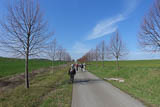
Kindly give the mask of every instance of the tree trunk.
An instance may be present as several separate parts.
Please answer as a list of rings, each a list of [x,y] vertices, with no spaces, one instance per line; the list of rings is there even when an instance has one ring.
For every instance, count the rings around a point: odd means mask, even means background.
[[[104,68],[104,54],[102,54],[102,65]]]
[[[116,59],[117,71],[119,71],[119,65],[118,58],[116,58]]]
[[[29,58],[29,46],[30,44],[29,43],[30,33],[28,33],[27,42],[27,48],[26,52],[25,65],[25,76],[26,88],[29,88],[29,72],[28,74],[29,70],[28,72],[29,65],[28,64],[29,60],[28,62]]]
[[[54,66],[54,59],[53,57],[52,64],[52,71],[54,71],[53,64]]]
[[[103,61],[103,68],[104,66],[104,59]]]
[[[29,55],[28,57],[29,53],[28,55],[28,49],[27,51],[25,61],[25,76],[26,88],[29,88],[29,80],[28,67],[28,59]]]
[[[96,64],[98,68],[98,60],[96,58]]]

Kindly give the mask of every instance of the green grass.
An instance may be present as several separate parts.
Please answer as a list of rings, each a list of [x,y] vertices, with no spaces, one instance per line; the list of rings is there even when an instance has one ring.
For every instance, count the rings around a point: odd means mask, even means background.
[[[25,72],[25,60],[23,59],[5,58],[0,58],[0,78],[3,77],[12,75],[21,73]],[[52,66],[52,62],[48,60],[38,59],[32,59],[30,60],[29,61],[29,72],[32,72],[30,71],[35,70],[41,68],[45,68],[51,66]],[[54,64],[55,66],[60,64],[64,64],[66,62],[62,62],[56,61],[58,62],[54,62]]]
[[[33,79],[30,82],[30,88],[28,89],[24,88],[24,84],[22,85],[20,85],[8,92],[9,91],[0,94],[0,107],[69,107],[71,106],[72,88],[72,84],[70,84],[68,83],[69,77],[67,73],[68,67],[63,68],[57,67],[59,68],[54,69],[54,71],[45,72],[38,75]]]
[[[143,60],[141,61],[120,61],[120,69],[118,72],[116,69],[115,63],[116,62],[112,61],[105,62],[105,66],[103,69],[102,64],[102,62],[97,62],[99,63],[93,62],[89,62],[87,67],[89,71],[101,78],[109,78],[114,77],[126,79],[124,83],[112,82],[114,81],[110,82],[115,86],[128,93],[134,97],[137,98],[143,102],[150,107],[150,106],[155,107],[160,107],[160,60]]]

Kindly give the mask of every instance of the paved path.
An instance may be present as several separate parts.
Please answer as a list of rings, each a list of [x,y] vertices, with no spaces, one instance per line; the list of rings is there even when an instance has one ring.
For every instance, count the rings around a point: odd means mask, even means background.
[[[98,78],[92,74],[88,72],[77,72],[76,76],[75,77],[75,82],[73,86],[73,92],[72,103],[72,107],[145,107],[142,103],[135,99],[131,97],[127,94],[114,87],[110,84],[109,83],[102,80]]]

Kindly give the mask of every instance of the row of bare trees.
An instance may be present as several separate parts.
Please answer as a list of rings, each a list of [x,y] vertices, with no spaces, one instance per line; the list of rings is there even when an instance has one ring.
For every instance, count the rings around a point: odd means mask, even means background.
[[[48,41],[50,40],[53,35],[53,33],[49,31],[47,22],[44,18],[44,14],[41,10],[38,0],[14,0],[14,2],[10,3],[7,8],[7,15],[5,16],[3,22],[1,19],[0,23],[1,27],[0,44],[1,50],[14,54],[14,56],[21,57],[25,58],[25,78],[26,88],[29,88],[29,75],[28,71],[29,65],[28,67],[29,59],[32,57],[42,57],[39,55],[43,55],[41,53],[48,51],[48,55],[54,60],[56,59],[61,61],[62,60],[68,61],[72,59],[71,58],[70,55],[66,52],[64,48],[60,47],[57,47],[56,39],[48,45]]]
[[[49,47],[48,42],[48,41],[52,36],[53,34],[48,30],[48,26],[47,22],[44,18],[44,15],[41,10],[39,5],[38,0],[15,0],[14,3],[9,5],[7,9],[7,14],[4,19],[3,21],[0,21],[1,29],[0,42],[0,46],[1,50],[3,50],[7,52],[9,52],[17,56],[20,56],[25,58],[25,75],[26,87],[29,88],[28,69],[28,62],[30,57],[38,56],[41,52],[46,52],[46,49],[48,49],[48,54],[52,60],[69,60],[71,59],[69,54],[60,46],[57,47],[56,41],[54,39],[51,43]],[[152,51],[153,52],[160,51],[160,1],[156,0],[150,11],[145,17],[141,27],[141,30],[138,36],[138,40],[143,49]],[[109,59],[113,58],[116,59],[117,65],[118,70],[119,68],[118,60],[122,57],[125,56],[128,52],[125,45],[119,35],[118,30],[112,37],[108,45],[107,46],[103,40],[98,46],[97,44],[96,48],[91,50],[87,53],[81,58],[78,60],[83,61],[103,61],[103,65],[104,67],[104,62],[107,58]]]
[[[138,35],[138,39],[139,45],[140,46],[142,50],[149,52],[155,53],[156,52],[160,52],[160,2],[159,0],[155,0],[149,12],[144,17],[143,21],[141,25],[140,31]],[[119,68],[118,60],[122,57],[126,55],[127,55],[128,52],[125,45],[121,39],[118,32],[116,32],[111,38],[109,45],[105,46],[105,42],[103,41],[99,44],[101,45],[97,45],[95,49],[92,49],[88,52],[81,58],[80,57],[79,61],[103,61],[103,63],[106,55],[108,59],[112,58],[116,59],[116,61],[118,70]],[[103,64],[104,66],[104,63]]]
[[[159,0],[155,0],[154,3],[150,9],[150,11],[145,16],[141,25],[140,31],[138,35],[138,41],[140,46],[142,50],[149,52],[160,52],[160,2]],[[104,60],[106,57],[110,59],[111,58],[117,59],[116,60],[118,70],[119,68],[118,60],[122,57],[126,55],[127,55],[128,52],[125,45],[121,39],[118,32],[116,32],[111,38],[110,43],[106,46],[105,47],[105,42],[103,41],[98,45],[97,45],[95,49],[92,49],[88,52],[81,58],[80,57],[79,61],[102,61],[104,62]],[[104,67],[104,63],[103,64]]]
[[[70,55],[62,46],[58,45],[57,41],[58,40],[54,39],[50,42],[49,41],[48,47],[46,51],[48,56],[49,56],[49,60],[50,59],[53,61],[59,60],[60,61],[71,61],[72,60]]]
[[[118,31],[116,31],[112,36],[110,40],[109,44],[106,44],[104,40],[99,44],[97,45],[95,49],[92,49],[88,52],[81,58],[77,61],[102,61],[103,63],[103,67],[104,65],[104,61],[109,59],[109,60],[113,59],[117,59],[116,60],[117,69],[119,70],[119,62],[118,64],[119,59],[127,55],[128,53],[128,48],[127,50],[126,46],[122,40],[120,36]]]

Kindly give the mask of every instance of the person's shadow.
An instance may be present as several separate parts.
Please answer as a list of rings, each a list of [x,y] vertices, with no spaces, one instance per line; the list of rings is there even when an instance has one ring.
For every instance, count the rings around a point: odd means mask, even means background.
[[[99,82],[100,82],[104,81],[100,79],[75,79],[74,82],[74,84],[82,84],[80,85],[84,84],[83,85],[91,84]]]

